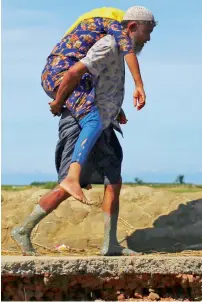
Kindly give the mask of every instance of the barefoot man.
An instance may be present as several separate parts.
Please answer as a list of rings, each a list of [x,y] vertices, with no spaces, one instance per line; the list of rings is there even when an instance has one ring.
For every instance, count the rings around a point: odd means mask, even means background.
[[[91,184],[96,183],[96,181],[93,177],[95,170],[101,177],[104,184],[104,198],[102,207],[104,216],[104,240],[101,254],[106,256],[115,255],[135,255],[135,252],[119,245],[116,234],[119,211],[119,199],[121,187],[121,176],[122,150],[114,130],[121,131],[117,118],[125,124],[126,119],[121,109],[124,96],[124,81],[125,77],[124,62],[123,56],[118,47],[114,37],[107,35],[96,43],[88,52],[85,58],[76,64],[67,72],[66,81],[61,88],[61,98],[68,97],[71,92],[77,87],[85,73],[92,75],[92,85],[94,85],[96,92],[95,102],[99,109],[101,118],[105,128],[92,150],[82,172],[80,179],[80,184],[83,189]],[[35,255],[35,251],[32,245],[30,238],[32,230],[41,220],[58,207],[61,202],[71,196],[59,185],[40,199],[39,203],[32,212],[19,227],[14,228],[11,232],[12,237],[22,249],[24,255]],[[67,108],[63,108],[61,112],[56,110],[50,105],[50,109],[53,114],[61,114],[59,125],[59,140],[57,144],[55,158],[59,184],[64,180],[67,175],[75,145],[79,136],[80,130],[79,124],[76,120],[70,113]],[[123,25],[128,32],[134,46],[134,52],[138,55],[146,42],[150,40],[150,35],[155,25],[153,14],[146,9],[141,7],[135,9],[126,11],[124,18]],[[143,108],[145,104],[140,104],[134,95],[134,105],[139,110]]]

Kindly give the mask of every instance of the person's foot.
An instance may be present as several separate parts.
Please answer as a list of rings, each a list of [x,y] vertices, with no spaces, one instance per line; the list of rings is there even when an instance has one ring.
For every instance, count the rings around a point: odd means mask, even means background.
[[[89,205],[91,204],[90,202],[85,196],[79,184],[76,180],[69,177],[67,177],[60,183],[60,187],[65,191],[68,193],[73,197],[79,201],[85,204]]]
[[[90,184],[88,185],[83,189],[90,190],[92,189],[92,185]]]
[[[136,252],[128,248],[123,247],[120,245],[114,245],[109,248],[108,249],[104,248],[101,250],[101,254],[104,256],[136,256],[141,254],[141,253]]]
[[[22,227],[16,227],[11,230],[11,236],[12,238],[17,244],[21,249],[24,256],[36,256],[36,252],[32,245],[30,238],[30,235],[25,232]]]

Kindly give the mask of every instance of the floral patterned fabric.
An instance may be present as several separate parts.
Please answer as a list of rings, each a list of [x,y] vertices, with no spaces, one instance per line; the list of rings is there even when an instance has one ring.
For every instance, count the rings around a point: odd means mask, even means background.
[[[108,34],[113,36],[120,50],[124,55],[133,51],[130,39],[122,28],[121,22],[106,18],[91,18],[83,21],[69,34],[64,37],[54,48],[48,58],[47,63],[42,73],[42,86],[49,97],[53,98],[52,94],[55,89],[58,88],[66,71],[77,62],[86,56],[89,49],[100,39]],[[67,101],[66,104],[69,109],[75,117],[79,118],[90,111],[94,105],[95,97],[95,92],[94,90],[92,76],[86,73],[82,78],[80,87],[77,88]]]

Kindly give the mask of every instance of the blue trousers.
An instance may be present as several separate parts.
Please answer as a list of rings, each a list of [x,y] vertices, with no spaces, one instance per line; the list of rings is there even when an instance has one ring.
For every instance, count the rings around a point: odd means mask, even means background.
[[[76,162],[78,162],[83,168],[83,166],[87,160],[89,154],[96,142],[100,136],[103,130],[103,127],[101,119],[98,108],[96,107],[78,122],[81,128],[81,131],[78,139],[76,143],[72,157],[71,163]]]

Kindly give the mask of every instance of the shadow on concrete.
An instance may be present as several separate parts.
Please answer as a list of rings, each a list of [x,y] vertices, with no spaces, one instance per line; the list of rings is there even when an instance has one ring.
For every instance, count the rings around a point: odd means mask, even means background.
[[[193,200],[187,203],[186,205],[182,204],[178,207],[178,209],[169,213],[169,214],[160,216],[154,223],[152,228],[149,228],[137,230],[132,234],[126,238],[128,247],[136,251],[148,253],[151,252],[179,252],[185,250],[202,250],[202,198],[197,200]]]

